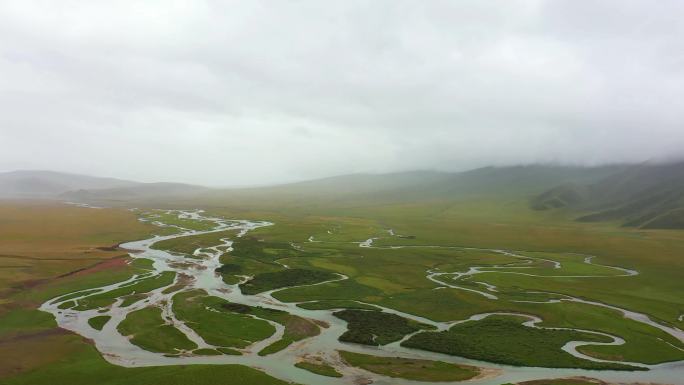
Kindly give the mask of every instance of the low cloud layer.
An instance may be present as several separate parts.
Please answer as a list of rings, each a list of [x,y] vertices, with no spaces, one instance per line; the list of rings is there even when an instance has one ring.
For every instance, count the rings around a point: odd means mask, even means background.
[[[684,2],[678,1],[317,1],[271,2],[168,1],[19,1],[0,2],[0,169],[51,169],[148,181],[168,180],[215,185],[264,184],[357,172],[383,172],[416,169],[461,170],[482,166],[542,162],[593,164],[672,158],[684,155],[684,26]]]

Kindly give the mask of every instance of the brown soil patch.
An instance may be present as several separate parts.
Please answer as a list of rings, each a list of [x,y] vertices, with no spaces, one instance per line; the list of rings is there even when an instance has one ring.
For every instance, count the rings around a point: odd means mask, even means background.
[[[649,383],[637,382],[635,383],[625,383],[613,384],[611,383],[607,385],[676,385],[672,383],[668,384],[656,383]]]
[[[357,385],[368,385],[373,383],[373,380],[370,379],[366,377],[356,377],[354,380],[354,384]]]
[[[122,255],[97,263],[93,265],[64,274],[57,277],[58,278],[70,277],[76,276],[80,276],[95,273],[100,271],[105,270],[121,267],[125,267],[127,265],[126,262],[127,255]]]
[[[289,317],[285,325],[286,332],[297,336],[304,337],[316,336],[316,335],[320,334],[320,330],[318,326],[313,322],[307,319],[296,316],[291,316],[293,317]]]
[[[311,319],[313,320],[310,320],[320,327],[326,329],[330,327],[330,324],[327,322],[320,320]]]
[[[167,294],[168,293],[172,293],[180,290],[186,287],[194,281],[193,277],[182,273],[178,273],[177,283],[165,289],[164,289],[163,293]],[[190,301],[194,300],[195,296],[188,299]]]
[[[551,384],[555,381],[562,380],[566,383],[569,384],[585,385],[588,383],[599,385],[616,385],[614,384],[610,384],[601,380],[582,376],[578,376],[576,377],[572,377],[552,379],[535,380],[522,382],[516,385],[547,385]]]
[[[33,339],[38,339],[58,335],[63,335],[70,334],[70,332],[64,329],[58,328],[53,328],[31,333],[7,336],[0,338],[0,345],[9,344],[17,342],[25,341]]]
[[[195,265],[187,262],[172,262],[168,264],[170,267],[178,269],[187,269]]]
[[[96,247],[97,250],[106,251],[117,251],[119,248],[119,244],[114,244],[116,245],[108,246],[104,246]]]
[[[497,377],[502,374],[503,370],[502,369],[494,368],[489,368],[477,367],[478,371],[479,369],[479,374],[478,374],[474,377],[465,381],[479,380],[493,378]]]

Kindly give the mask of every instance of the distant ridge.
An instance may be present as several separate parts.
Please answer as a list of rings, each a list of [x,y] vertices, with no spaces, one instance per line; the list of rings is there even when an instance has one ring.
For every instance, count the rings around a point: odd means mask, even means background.
[[[539,210],[566,208],[587,213],[578,217],[579,221],[589,222],[606,221],[620,221],[625,226],[639,227],[647,229],[684,229],[684,162],[666,164],[644,164],[632,166],[593,183],[585,184],[568,184],[557,186],[538,195],[531,202],[532,207]]]
[[[75,174],[41,170],[19,170],[10,172],[0,173],[0,197],[7,198],[53,198],[70,190],[81,189],[122,188],[136,185],[139,183],[130,181],[111,178],[104,178]]]
[[[178,183],[159,182],[155,183],[140,183],[133,186],[103,189],[83,189],[65,192],[59,195],[58,198],[65,200],[82,202],[97,201],[134,201],[140,199],[167,198],[181,196],[203,192],[208,190],[208,188],[200,186]]]
[[[155,196],[166,196],[190,193],[207,190],[203,187],[177,183],[144,183],[112,178],[107,178],[51,171],[37,170],[19,170],[10,172],[0,173],[0,198],[25,199],[51,199],[74,200],[113,199],[123,200]]]
[[[214,204],[229,203],[236,206],[276,209],[283,207],[306,209],[315,207],[356,208],[367,206],[430,201],[448,201],[474,199],[516,200],[525,202],[532,197],[559,184],[569,182],[578,183],[587,183],[599,180],[623,169],[626,166],[576,167],[545,165],[525,165],[527,166],[486,167],[464,172],[415,171],[384,174],[354,174],[268,187],[212,190],[203,195],[202,200]]]
[[[449,202],[471,200],[487,201],[528,202],[531,210],[562,210],[582,222],[615,221],[623,225],[651,229],[684,229],[684,162],[665,164],[614,165],[595,167],[540,165],[486,167],[463,172],[416,171],[382,174],[353,174],[273,186],[248,188],[216,189],[178,183],[145,183],[47,171],[18,171],[0,174],[0,198],[46,198],[108,205],[155,205],[228,206],[242,209],[249,208],[272,210],[295,209],[304,212],[315,208],[341,209],[435,201]]]

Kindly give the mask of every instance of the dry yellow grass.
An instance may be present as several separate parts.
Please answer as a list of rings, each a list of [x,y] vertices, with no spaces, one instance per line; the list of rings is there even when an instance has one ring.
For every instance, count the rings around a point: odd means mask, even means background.
[[[81,338],[54,327],[54,323],[46,314],[33,310],[44,300],[73,286],[76,281],[112,277],[116,277],[127,274],[128,267],[119,256],[125,255],[124,251],[111,247],[121,242],[148,237],[155,228],[138,221],[135,214],[123,209],[87,209],[55,202],[35,201],[0,201],[0,357],[0,379],[9,376],[59,362],[74,353],[83,351],[84,346]]]
[[[72,206],[56,202],[32,201],[0,201],[0,294],[9,288],[29,287],[40,281],[57,277],[80,269],[87,268],[108,259],[122,255],[122,251],[108,248],[121,242],[146,237],[154,228],[138,221],[134,213],[121,209],[91,209]],[[0,298],[8,298],[6,291]]]

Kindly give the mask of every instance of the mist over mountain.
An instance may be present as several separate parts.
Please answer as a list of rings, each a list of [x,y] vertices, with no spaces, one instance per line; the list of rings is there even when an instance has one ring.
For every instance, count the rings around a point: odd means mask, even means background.
[[[118,179],[49,171],[20,170],[11,172],[0,173],[0,198],[29,199],[52,199],[82,201],[99,199],[116,200],[131,200],[146,197],[164,197],[181,194],[197,193],[206,189],[203,187],[177,183],[143,183]]]
[[[203,204],[276,209],[282,207],[307,209],[321,206],[343,208],[431,201],[454,201],[477,200],[529,202],[529,208],[539,211],[563,210],[580,221],[616,221],[623,225],[648,228],[684,228],[684,162],[624,164],[595,167],[544,165],[532,165],[482,168],[456,173],[429,171],[417,171],[383,174],[358,174],[338,176],[295,183],[251,188],[213,188],[175,183],[143,183],[106,178],[42,171],[22,171],[0,174],[0,198],[44,198],[110,205],[149,205],[174,203],[192,205]]]
[[[29,198],[42,198],[55,197],[63,193],[74,190],[83,189],[100,189],[130,187],[139,184],[135,182],[117,179],[49,171],[31,170],[21,170],[3,173],[0,173],[0,197]]]
[[[649,228],[684,228],[684,162],[668,164],[646,164],[625,168],[607,177],[592,183],[567,183],[547,191],[534,198],[531,204],[533,208],[540,210],[567,208],[592,213],[580,216],[577,220],[590,222],[601,221],[617,221],[626,226]]]
[[[281,202],[287,200],[295,202],[310,199],[339,203],[361,201],[407,202],[434,199],[459,199],[483,196],[524,196],[565,181],[575,181],[579,183],[592,180],[609,175],[628,166],[577,167],[572,166],[526,165],[524,166],[486,167],[463,172],[451,172],[418,171],[382,174],[357,174],[338,176],[296,183],[256,188],[214,190],[208,193],[214,196],[223,196],[227,199],[263,200],[268,201],[274,198]]]

